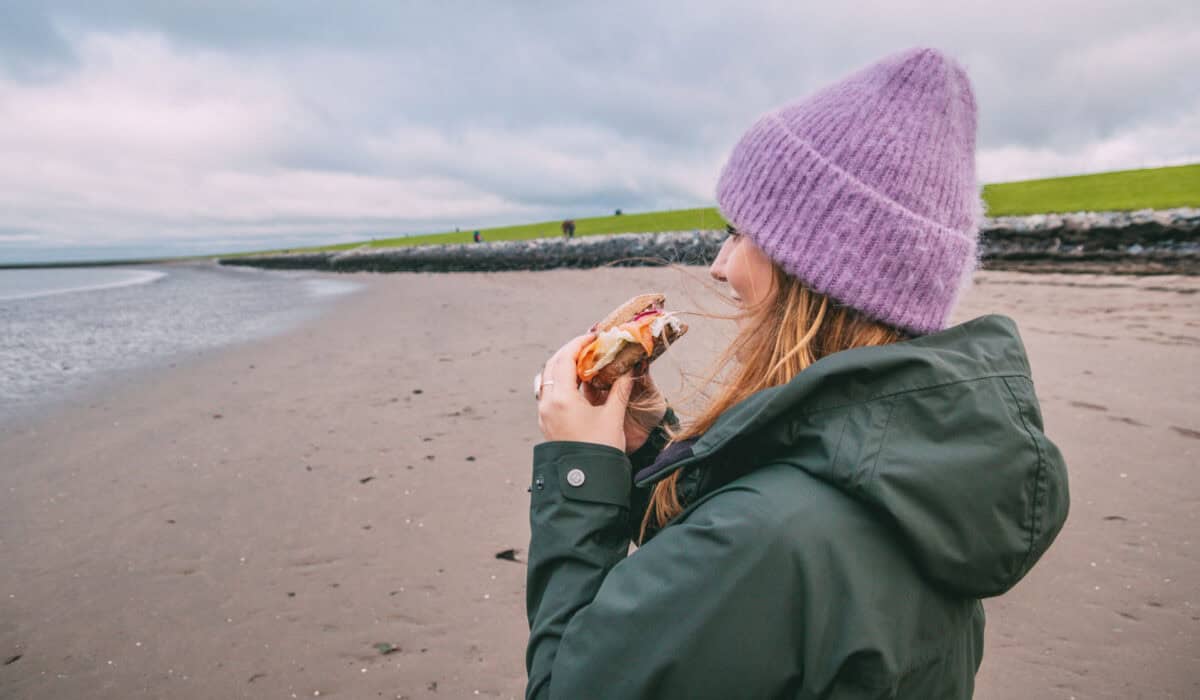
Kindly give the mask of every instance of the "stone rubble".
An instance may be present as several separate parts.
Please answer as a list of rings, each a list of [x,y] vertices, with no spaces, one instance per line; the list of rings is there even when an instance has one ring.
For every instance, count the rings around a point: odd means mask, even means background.
[[[448,272],[529,270],[677,264],[705,265],[715,256],[726,234],[722,229],[657,233],[636,233],[511,241],[376,248],[365,246],[346,251],[283,253],[222,258],[220,264],[280,269],[312,269],[343,272]],[[1200,208],[1123,212],[1087,212],[987,218],[981,228],[981,258],[985,268],[1067,271],[1171,272],[1200,275]]]

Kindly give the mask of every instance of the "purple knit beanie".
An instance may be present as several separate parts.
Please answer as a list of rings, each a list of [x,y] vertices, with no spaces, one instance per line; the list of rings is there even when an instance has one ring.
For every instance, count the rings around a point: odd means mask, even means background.
[[[757,121],[735,147],[718,180],[717,199],[724,216],[780,266],[813,289],[885,323],[920,335],[941,330],[976,267],[977,231],[983,210],[975,172],[976,103],[965,69],[935,49],[911,49],[886,58],[809,97],[776,110]]]

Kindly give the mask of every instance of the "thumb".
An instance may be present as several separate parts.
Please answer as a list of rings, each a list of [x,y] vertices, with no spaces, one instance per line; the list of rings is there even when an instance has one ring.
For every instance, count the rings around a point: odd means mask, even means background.
[[[627,409],[634,382],[633,377],[629,374],[625,374],[620,377],[613,383],[604,406],[605,411],[617,414],[623,416]]]

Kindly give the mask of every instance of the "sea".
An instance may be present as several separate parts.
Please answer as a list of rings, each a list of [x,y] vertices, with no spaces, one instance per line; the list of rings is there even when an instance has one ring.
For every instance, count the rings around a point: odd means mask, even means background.
[[[25,269],[0,269],[0,424],[23,416],[28,417],[147,367],[164,366],[203,351],[283,332],[323,313],[335,299],[359,290],[361,284],[303,271],[271,271],[200,263],[150,266]]]

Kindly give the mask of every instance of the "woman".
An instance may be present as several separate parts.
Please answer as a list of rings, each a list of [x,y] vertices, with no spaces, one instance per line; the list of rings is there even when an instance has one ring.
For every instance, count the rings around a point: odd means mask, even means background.
[[[947,320],[975,266],[979,203],[974,168],[976,107],[965,71],[937,51],[919,48],[894,55],[756,122],[736,146],[719,179],[717,199],[732,229],[710,271],[743,308],[739,334],[726,356],[730,370],[711,404],[690,425],[674,430],[669,416],[649,436],[628,419],[634,379],[620,379],[600,406],[576,389],[573,359],[590,334],[567,342],[546,365],[537,408],[546,442],[535,446],[527,601],[531,630],[527,656],[529,698],[970,698],[982,653],[984,619],[980,599],[1005,592],[1028,572],[1062,528],[1068,508],[1066,473],[1060,454],[1045,435],[1025,353],[1012,320],[990,315],[947,329]],[[639,381],[640,403],[656,398],[652,381]]]

